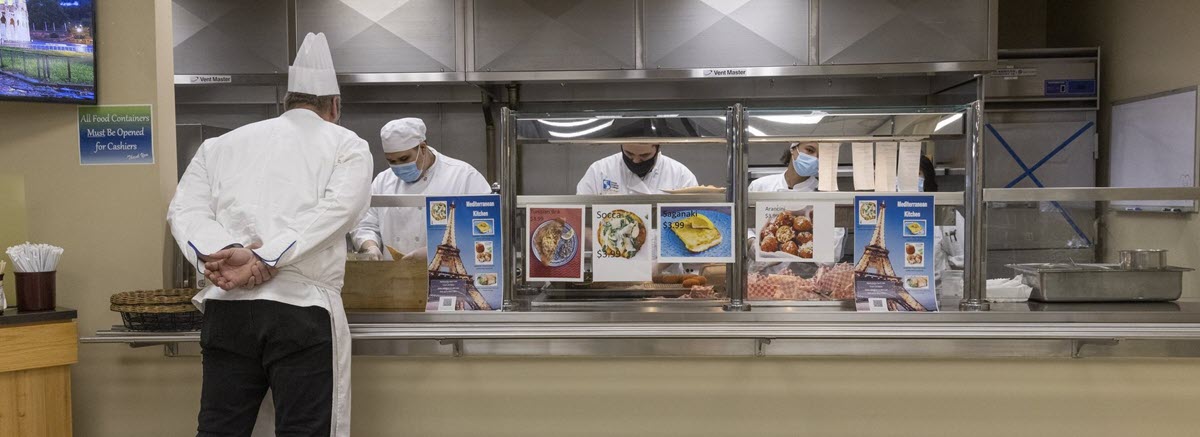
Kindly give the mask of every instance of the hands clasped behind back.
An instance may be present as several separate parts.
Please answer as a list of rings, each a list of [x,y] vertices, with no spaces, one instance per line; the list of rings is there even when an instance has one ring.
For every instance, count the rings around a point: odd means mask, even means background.
[[[205,275],[212,283],[225,290],[232,290],[238,288],[252,288],[267,282],[276,275],[277,269],[264,263],[253,251],[256,246],[246,248],[238,247],[227,248],[209,255],[204,259],[205,265]]]

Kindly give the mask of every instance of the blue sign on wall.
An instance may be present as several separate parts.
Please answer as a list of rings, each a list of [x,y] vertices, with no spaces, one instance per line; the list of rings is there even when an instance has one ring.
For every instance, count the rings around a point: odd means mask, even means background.
[[[109,165],[154,164],[152,125],[152,105],[129,105],[127,106],[78,106],[78,117],[80,160],[80,165]]]

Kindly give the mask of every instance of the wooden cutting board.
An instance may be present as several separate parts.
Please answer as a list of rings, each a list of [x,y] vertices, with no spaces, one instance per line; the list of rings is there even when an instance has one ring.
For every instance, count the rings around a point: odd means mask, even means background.
[[[346,265],[346,274],[342,294],[344,308],[350,310],[424,311],[428,293],[428,280],[427,267],[424,260],[401,260],[397,261],[348,261]]]

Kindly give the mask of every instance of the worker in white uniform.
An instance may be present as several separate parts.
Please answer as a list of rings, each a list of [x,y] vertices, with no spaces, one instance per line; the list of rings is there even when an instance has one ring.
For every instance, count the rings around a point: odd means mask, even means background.
[[[370,189],[373,195],[386,194],[454,195],[491,194],[491,186],[480,172],[467,163],[440,153],[426,143],[426,125],[419,118],[403,118],[387,123],[381,130],[383,150],[390,167],[375,177]],[[409,259],[425,259],[427,250],[424,207],[372,207],[354,231],[352,236],[354,247],[369,259],[391,259],[391,254],[382,248],[387,244]]]
[[[749,192],[815,192],[818,186],[819,154],[818,142],[801,142],[791,144],[790,148],[781,158],[781,163],[786,165],[786,170],[782,173],[762,177],[751,182],[748,188]],[[841,257],[844,246],[846,230],[842,228],[834,228],[834,251],[835,257]],[[774,272],[785,270],[788,264],[764,263],[756,263],[757,268]],[[757,234],[753,229],[749,229],[750,253],[754,253],[753,246],[757,239]]]
[[[198,293],[192,302],[205,313],[201,333],[203,376],[197,436],[250,436],[267,390],[272,390],[276,434],[294,436],[349,436],[350,335],[340,295],[346,259],[344,237],[365,214],[369,200],[371,157],[366,141],[339,125],[341,99],[326,36],[307,34],[289,71],[286,112],[278,117],[248,125],[204,142],[179,182],[167,216],[175,240],[192,263],[202,263],[212,284]]]
[[[804,142],[802,143],[793,143],[781,159],[782,163],[787,167],[783,173],[765,176],[751,182],[748,189],[751,192],[772,192],[787,191],[810,192],[816,191],[818,184],[818,142]]]
[[[594,162],[577,185],[576,195],[609,195],[662,194],[667,190],[672,190],[698,186],[697,177],[681,163],[662,154],[658,144],[646,143],[629,143],[621,145],[621,152]],[[673,265],[660,265],[655,269],[661,273],[665,271],[683,273],[687,266],[675,264]],[[652,233],[651,243],[653,258],[657,259],[657,236]]]
[[[694,174],[685,166],[679,162],[662,154],[658,144],[642,143],[630,143],[621,146],[621,152],[594,162],[577,185],[576,195],[585,195],[663,194],[665,190],[673,190],[697,186],[698,182]]]

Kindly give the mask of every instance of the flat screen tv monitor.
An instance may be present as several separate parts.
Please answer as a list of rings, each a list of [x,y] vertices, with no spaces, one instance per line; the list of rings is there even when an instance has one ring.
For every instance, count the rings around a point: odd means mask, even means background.
[[[96,31],[95,0],[0,0],[0,100],[9,100],[95,104],[97,77],[94,43]]]

